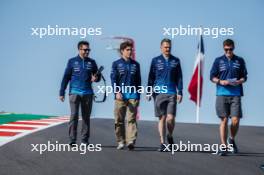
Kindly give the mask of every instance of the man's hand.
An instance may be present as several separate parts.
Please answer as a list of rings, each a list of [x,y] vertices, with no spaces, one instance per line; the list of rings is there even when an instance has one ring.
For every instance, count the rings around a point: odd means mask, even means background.
[[[59,96],[60,101],[63,102],[64,102],[65,98],[64,96]]]
[[[219,84],[223,86],[229,85],[230,84],[228,80],[221,80],[215,77],[211,80],[215,83],[218,84]]]
[[[91,82],[93,82],[97,81],[98,77],[94,75],[92,75]]]
[[[228,80],[220,80],[219,84],[225,86],[230,84]]]
[[[121,93],[117,93],[116,96],[116,100],[122,100],[122,94]]]
[[[244,80],[246,79],[242,78],[241,79],[236,81],[231,84],[234,86],[236,86],[244,83],[246,81]]]
[[[182,102],[182,97],[183,99],[182,95],[177,95],[177,102],[180,103]]]

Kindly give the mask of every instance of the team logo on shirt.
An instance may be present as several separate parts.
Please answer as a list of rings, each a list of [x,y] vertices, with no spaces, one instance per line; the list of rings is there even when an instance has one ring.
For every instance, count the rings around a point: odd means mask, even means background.
[[[79,72],[80,70],[80,66],[78,65],[78,61],[76,65],[76,61],[74,64],[75,64],[73,67],[74,72]]]
[[[88,64],[87,63],[86,68],[87,70],[92,68],[92,66]]]
[[[227,67],[226,69],[226,64],[224,60],[220,60],[219,63],[219,71],[226,71]]]
[[[119,63],[117,69],[119,73],[120,74],[124,74],[125,70],[125,69],[122,63]]]
[[[120,63],[119,62],[118,67],[122,67],[123,65],[124,64]]]
[[[223,62],[219,64],[219,71],[225,71],[226,69],[226,64]]]
[[[157,63],[156,68],[159,70],[163,70],[164,68],[164,64],[162,63],[158,64]]]
[[[171,68],[172,67],[176,67],[178,63],[174,60],[173,59],[170,63]]]
[[[136,64],[132,64],[131,67],[131,72],[130,70],[131,74],[135,74],[136,72]]]
[[[86,68],[87,70],[92,69],[92,66],[90,61],[88,61],[86,65]]]
[[[233,64],[234,69],[235,68],[239,68],[238,69],[240,68],[240,64],[238,60],[236,60]]]
[[[73,67],[74,72],[79,72],[80,70],[80,66],[78,61],[75,61]]]

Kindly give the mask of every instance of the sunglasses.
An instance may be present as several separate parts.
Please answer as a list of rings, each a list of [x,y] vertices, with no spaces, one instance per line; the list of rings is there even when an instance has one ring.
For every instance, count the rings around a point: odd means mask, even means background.
[[[233,48],[224,48],[225,52],[232,51],[235,49]]]
[[[92,50],[90,49],[79,49],[82,50],[85,52],[88,52]]]

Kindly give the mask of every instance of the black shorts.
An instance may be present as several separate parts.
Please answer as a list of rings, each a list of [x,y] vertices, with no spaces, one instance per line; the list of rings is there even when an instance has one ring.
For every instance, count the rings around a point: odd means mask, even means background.
[[[241,98],[240,96],[239,96],[217,96],[216,99],[216,110],[217,116],[221,117],[219,118],[226,117],[237,117],[242,118]]]
[[[176,100],[177,96],[173,94],[158,94],[154,96],[154,100],[155,114],[156,117],[159,117],[163,115],[172,114],[174,117],[176,114],[176,108],[177,102]]]

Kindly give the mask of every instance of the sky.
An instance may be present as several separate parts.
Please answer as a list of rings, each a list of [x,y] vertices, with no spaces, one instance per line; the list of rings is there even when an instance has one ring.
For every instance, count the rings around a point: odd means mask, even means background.
[[[53,115],[70,115],[68,97],[63,104],[58,99],[60,84],[67,61],[78,54],[76,46],[79,40],[89,40],[92,50],[89,56],[96,60],[97,64],[105,66],[104,75],[107,80],[107,84],[110,85],[110,74],[112,62],[120,57],[116,51],[106,49],[108,44],[116,45],[105,38],[112,36],[124,36],[134,38],[136,45],[136,59],[141,65],[142,84],[146,86],[151,59],[156,56],[160,55],[160,40],[165,37],[163,28],[175,28],[181,26],[204,27],[233,28],[233,36],[219,36],[215,39],[211,36],[204,36],[205,57],[204,70],[204,83],[203,94],[200,111],[200,123],[220,123],[215,111],[215,85],[209,81],[209,73],[213,62],[216,57],[223,55],[222,42],[229,37],[234,40],[236,44],[235,54],[245,59],[248,71],[248,80],[244,85],[244,91],[245,95],[242,99],[243,115],[242,125],[253,125],[264,126],[264,112],[262,111],[264,95],[262,86],[264,82],[263,71],[263,52],[264,48],[263,44],[264,12],[263,14],[264,1],[260,0],[231,1],[225,0],[209,0],[163,1],[159,0],[155,1],[103,1],[99,0],[95,1],[63,1],[3,0],[0,4],[0,104],[0,111]],[[192,75],[199,37],[198,35],[186,36],[177,35],[172,40],[172,54],[180,58],[183,72],[184,96],[183,102],[177,106],[176,122],[195,123],[195,104],[189,98],[187,88]],[[85,38],[78,36],[45,36],[41,38],[32,34],[32,28],[41,28],[49,26],[88,28],[102,28],[102,35],[90,35]],[[94,104],[92,114],[96,118],[113,118],[113,97],[111,94],[105,103]],[[149,102],[142,98],[140,104],[140,119],[145,120],[157,120],[154,116],[154,110],[153,101]]]

